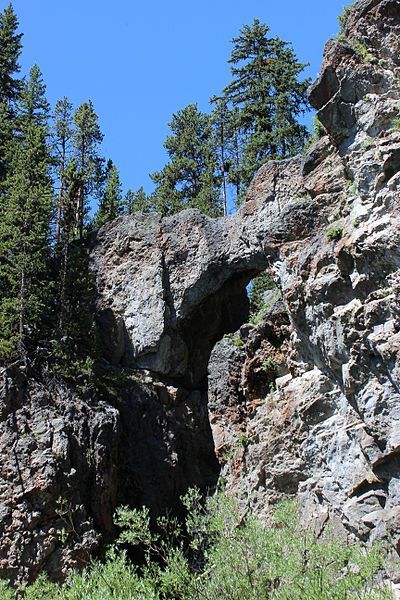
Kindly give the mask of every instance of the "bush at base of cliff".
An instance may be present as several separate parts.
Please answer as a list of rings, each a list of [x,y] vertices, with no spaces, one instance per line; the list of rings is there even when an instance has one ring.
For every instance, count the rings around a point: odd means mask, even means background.
[[[199,494],[193,489],[183,500],[188,515],[184,526],[180,526],[174,519],[160,519],[157,535],[150,532],[148,509],[137,510],[121,509],[117,512],[116,522],[122,530],[119,540],[109,549],[105,563],[97,562],[80,574],[71,574],[63,586],[49,583],[42,577],[20,592],[20,597],[30,600],[66,600],[201,599],[246,600],[285,599],[302,600],[383,599],[392,597],[389,590],[382,587],[379,578],[384,562],[384,554],[379,547],[366,549],[359,545],[348,545],[345,540],[330,535],[320,542],[309,532],[300,530],[296,503],[284,502],[276,509],[273,527],[266,528],[252,515],[241,516],[236,503],[220,494],[203,503]],[[127,549],[129,545],[140,546],[145,556],[141,568],[132,565],[128,560]],[[14,598],[14,592],[0,587],[4,600]]]

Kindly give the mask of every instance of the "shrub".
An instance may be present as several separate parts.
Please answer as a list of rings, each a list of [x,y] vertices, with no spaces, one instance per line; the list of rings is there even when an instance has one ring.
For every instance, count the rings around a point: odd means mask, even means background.
[[[344,229],[342,225],[337,224],[333,226],[327,231],[327,236],[328,240],[332,241],[334,240],[338,240],[342,238]]]
[[[274,599],[309,600],[382,599],[391,597],[390,591],[382,585],[379,576],[384,564],[384,555],[380,547],[365,549],[360,545],[349,545],[345,540],[330,533],[321,542],[311,532],[300,529],[297,503],[284,501],[276,508],[273,525],[267,529],[253,514],[241,515],[237,503],[221,493],[203,502],[198,490],[191,490],[182,500],[188,515],[184,527],[175,529],[176,521],[163,518],[158,523],[162,535],[151,533],[147,511],[123,508],[117,512],[117,524],[122,527],[121,536],[108,552],[104,563],[97,562],[81,573],[71,574],[64,585],[51,584],[42,576],[32,585],[21,590],[21,597],[31,600],[146,600],[189,599],[256,600]],[[143,545],[146,550],[145,564],[139,569],[130,563],[123,548],[126,544]],[[8,587],[2,586],[2,598],[13,598]]]
[[[275,361],[274,360],[271,356],[268,356],[266,360],[262,362],[262,368],[264,372],[269,373],[276,370],[277,366]]]
[[[305,144],[303,151],[304,154],[309,150],[314,143],[315,143],[325,135],[327,134],[326,129],[316,115],[313,115],[311,122],[312,122],[311,131]]]
[[[249,294],[250,300],[250,306],[249,321],[255,325],[261,322],[265,314],[272,306],[275,302],[281,298],[281,293],[274,281],[267,271],[264,271],[252,280]],[[270,302],[266,303],[265,300],[265,292],[269,290],[276,291]]]
[[[355,4],[354,0],[350,5],[344,6],[343,9],[342,13],[337,17],[339,24],[339,37],[345,35],[345,31],[347,23],[349,16],[354,8]]]

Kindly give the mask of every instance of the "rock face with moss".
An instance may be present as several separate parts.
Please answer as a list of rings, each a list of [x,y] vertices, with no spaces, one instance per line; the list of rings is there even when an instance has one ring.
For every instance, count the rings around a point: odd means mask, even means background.
[[[309,96],[327,133],[304,156],[265,165],[256,175],[241,209],[233,218],[211,220],[193,209],[165,219],[156,214],[122,218],[100,229],[92,250],[92,267],[98,284],[97,315],[106,377],[96,394],[71,388],[61,381],[14,369],[3,372],[0,402],[0,433],[4,450],[0,482],[0,575],[13,578],[32,577],[43,568],[57,578],[71,565],[83,565],[100,541],[112,536],[112,515],[117,504],[148,505],[155,514],[173,506],[190,484],[213,489],[221,470],[228,492],[238,494],[242,504],[264,515],[278,498],[297,494],[302,502],[304,520],[320,530],[333,519],[364,540],[389,536],[399,545],[400,453],[400,316],[399,183],[400,179],[399,78],[400,7],[397,0],[359,1],[344,24],[341,39],[327,44],[321,73]],[[247,283],[266,267],[271,271],[282,297],[258,325],[244,324],[248,316]]]

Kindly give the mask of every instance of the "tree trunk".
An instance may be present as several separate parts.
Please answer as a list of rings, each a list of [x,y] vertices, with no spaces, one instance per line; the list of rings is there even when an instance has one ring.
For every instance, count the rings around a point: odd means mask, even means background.
[[[22,361],[26,362],[25,332],[25,317],[26,309],[25,305],[26,297],[26,272],[24,267],[21,272],[20,289],[19,298],[20,302],[19,311],[19,328],[18,351],[19,355]]]
[[[63,213],[63,208],[64,186],[64,172],[65,168],[66,146],[66,142],[64,139],[62,142],[61,169],[60,170],[60,187],[57,205],[57,217],[56,224],[55,241],[56,247],[60,243],[61,224]]]

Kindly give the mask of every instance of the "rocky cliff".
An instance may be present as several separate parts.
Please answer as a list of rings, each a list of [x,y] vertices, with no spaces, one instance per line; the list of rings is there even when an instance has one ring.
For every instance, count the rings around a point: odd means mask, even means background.
[[[210,417],[217,451],[227,488],[241,498],[243,509],[248,507],[265,516],[274,501],[289,494],[298,496],[302,504],[304,520],[320,531],[331,521],[364,540],[392,539],[395,555],[400,549],[400,367],[399,298],[400,286],[399,211],[400,204],[399,51],[400,2],[375,0],[356,3],[340,40],[328,42],[320,76],[310,91],[310,99],[328,133],[303,157],[298,157],[285,164],[268,164],[258,172],[248,194],[248,202],[276,205],[297,197],[310,204],[315,229],[306,226],[304,238],[281,239],[272,246],[266,234],[262,242],[283,297],[257,326],[243,326],[233,338],[225,338],[215,347],[210,360]],[[291,176],[281,192],[287,168]]]
[[[399,295],[400,291],[399,206],[400,139],[399,110],[400,4],[398,0],[366,0],[356,3],[340,40],[328,42],[321,73],[309,96],[327,133],[305,155],[265,165],[256,175],[241,211],[231,218],[211,220],[193,209],[165,219],[156,214],[124,217],[100,229],[92,253],[92,265],[98,286],[97,317],[108,370],[121,377],[111,396],[83,394],[46,374],[35,376],[15,368],[3,370],[0,410],[0,433],[3,455],[0,477],[0,575],[11,578],[32,577],[42,568],[56,578],[71,566],[82,566],[102,539],[112,534],[112,513],[117,504],[148,505],[154,514],[175,505],[177,498],[190,484],[213,490],[221,472],[228,492],[237,494],[242,504],[266,516],[270,505],[284,495],[299,495],[305,520],[319,531],[331,520],[365,540],[389,536],[399,551],[400,448]],[[248,317],[247,283],[264,268],[272,272],[282,297],[257,325],[244,324]]]

